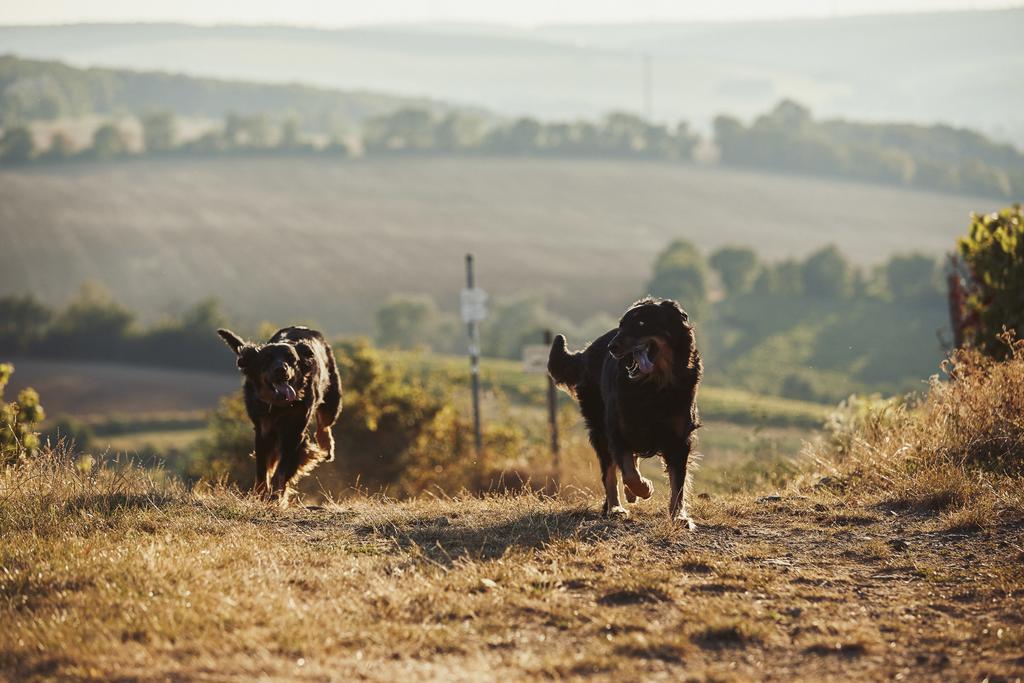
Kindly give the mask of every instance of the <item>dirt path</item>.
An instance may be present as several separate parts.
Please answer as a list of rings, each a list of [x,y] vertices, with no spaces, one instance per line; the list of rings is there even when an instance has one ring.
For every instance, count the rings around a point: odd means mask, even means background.
[[[1024,528],[1018,523],[978,532],[936,532],[934,519],[894,511],[852,506],[830,496],[704,499],[692,505],[699,530],[688,534],[665,522],[660,500],[641,504],[628,522],[597,517],[589,500],[539,499],[528,496],[398,503],[362,498],[334,507],[276,511],[228,496],[114,496],[70,499],[57,518],[11,516],[3,524],[0,593],[0,669],[11,680],[30,678],[126,679],[487,680],[590,678],[601,680],[1020,680],[1024,675]]]

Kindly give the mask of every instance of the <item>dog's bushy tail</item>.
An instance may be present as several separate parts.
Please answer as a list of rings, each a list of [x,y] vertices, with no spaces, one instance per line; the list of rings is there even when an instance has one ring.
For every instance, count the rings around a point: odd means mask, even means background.
[[[548,372],[557,384],[561,385],[571,390],[575,388],[581,381],[584,369],[583,352],[568,352],[565,335],[559,334],[554,338],[549,355],[548,366]]]

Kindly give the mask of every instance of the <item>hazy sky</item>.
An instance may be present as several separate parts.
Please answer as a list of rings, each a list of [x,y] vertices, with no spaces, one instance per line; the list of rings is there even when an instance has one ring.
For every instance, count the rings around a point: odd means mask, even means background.
[[[1021,6],[1022,0],[719,0],[715,2],[685,0],[464,0],[245,0],[19,0],[4,0],[0,5],[0,24],[45,23],[67,23],[85,21],[175,21],[201,23],[280,23],[311,26],[343,26],[357,24],[430,21],[443,22],[471,22],[525,25],[545,23],[611,23],[627,21],[716,20],[817,16]]]

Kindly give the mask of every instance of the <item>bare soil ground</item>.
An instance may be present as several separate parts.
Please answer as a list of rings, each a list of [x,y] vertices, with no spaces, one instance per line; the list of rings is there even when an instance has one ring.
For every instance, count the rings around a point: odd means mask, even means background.
[[[138,474],[92,478],[59,469],[26,476],[10,469],[0,481],[0,680],[540,680],[552,678],[610,680],[1022,680],[1024,672],[1024,527],[1018,519],[981,531],[952,530],[936,517],[852,502],[820,487],[778,496],[699,497],[690,507],[699,529],[688,533],[666,522],[664,487],[625,521],[601,518],[592,494],[569,490],[552,499],[530,495],[456,499],[426,497],[402,503],[364,496],[336,505],[280,510],[223,492],[186,493],[174,484],[143,482]]]

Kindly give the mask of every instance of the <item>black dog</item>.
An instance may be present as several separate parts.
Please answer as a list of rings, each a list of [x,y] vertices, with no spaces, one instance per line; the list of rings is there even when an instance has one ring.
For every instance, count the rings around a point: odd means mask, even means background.
[[[255,435],[256,476],[253,491],[259,495],[268,495],[286,505],[290,484],[321,462],[334,460],[334,441],[331,429],[341,413],[341,384],[333,354],[321,333],[304,327],[289,327],[277,331],[265,345],[248,343],[229,330],[221,329],[217,332],[237,356],[237,365],[245,377],[244,394],[246,410],[253,423]],[[315,430],[315,444],[307,436],[307,429]]]
[[[559,335],[554,339],[549,357],[548,370],[553,379],[577,398],[594,448],[599,458],[606,496],[604,514],[629,516],[619,501],[617,467],[622,473],[628,503],[651,497],[653,490],[651,482],[639,475],[636,458],[661,454],[670,479],[669,514],[672,519],[695,528],[686,513],[685,492],[687,465],[694,440],[693,434],[700,426],[695,396],[704,370],[696,345],[693,328],[686,313],[675,301],[647,298],[634,303],[623,316],[618,327],[601,336],[582,352],[567,353],[565,336]]]

